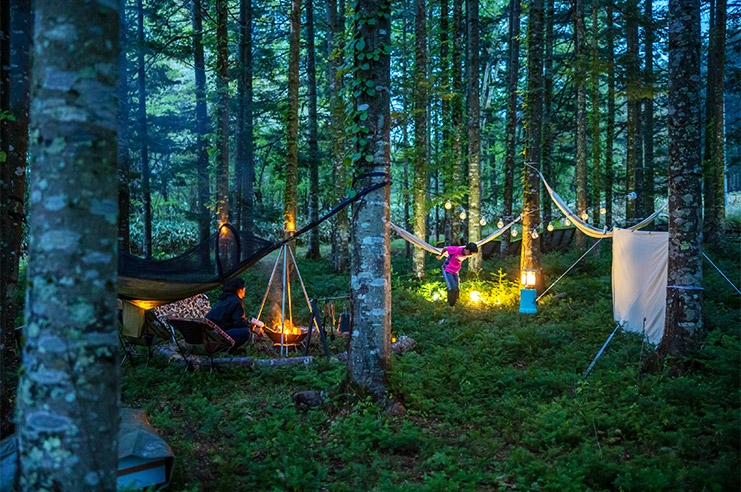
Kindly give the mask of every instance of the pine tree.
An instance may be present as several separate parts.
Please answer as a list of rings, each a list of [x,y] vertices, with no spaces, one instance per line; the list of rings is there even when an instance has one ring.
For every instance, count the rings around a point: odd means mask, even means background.
[[[307,65],[309,120],[309,133],[308,137],[310,178],[309,193],[309,222],[312,222],[318,218],[319,208],[319,156],[317,131],[317,94],[314,31],[314,11],[313,0],[307,0],[306,5],[307,40]],[[320,259],[319,242],[319,228],[315,227],[310,231],[309,244],[306,258]]]
[[[509,9],[508,61],[507,66],[507,104],[505,138],[506,144],[504,178],[503,214],[507,220],[512,214],[514,187],[514,173],[516,152],[516,130],[518,122],[517,107],[517,91],[519,75],[520,25],[520,0],[510,0]],[[503,235],[501,245],[501,257],[506,253],[509,244],[508,235]]]
[[[415,0],[416,15],[415,22],[415,70],[414,93],[414,146],[413,209],[413,234],[421,238],[426,238],[426,188],[428,177],[426,151],[427,153],[427,111],[428,87],[427,76],[426,11],[425,0]],[[413,251],[413,275],[419,279],[424,278],[425,250],[416,247]]]
[[[205,56],[204,58],[202,20],[203,8],[201,0],[192,0],[193,20],[193,44],[195,91],[196,100],[195,115],[197,185],[199,234],[200,241],[205,241],[210,235],[210,212],[207,206],[210,198],[210,189],[208,168],[209,160],[207,149],[208,121],[206,94]]]
[[[151,196],[149,150],[149,143],[146,104],[146,78],[144,52],[145,45],[143,0],[137,0],[137,38],[138,42],[137,51],[137,67],[138,107],[139,155],[141,170],[141,177],[142,183],[141,187],[144,231],[143,238],[143,249],[145,257],[150,258],[152,254],[152,215]]]
[[[481,227],[480,223],[481,215],[481,155],[479,75],[480,46],[479,5],[478,0],[467,0],[468,54],[468,126],[468,242],[478,242],[481,238]],[[469,272],[477,272],[481,269],[483,254],[473,256],[468,262]]]
[[[284,207],[285,237],[289,236],[295,228],[296,218],[296,203],[298,172],[298,121],[299,99],[299,66],[300,50],[301,0],[291,0],[288,75],[288,106],[286,114],[286,155]]]
[[[229,100],[228,47],[228,38],[227,23],[228,15],[227,0],[216,0],[216,31],[217,51],[216,68],[217,116],[216,134],[217,162],[216,176],[217,190],[217,215],[220,226],[229,222]]]

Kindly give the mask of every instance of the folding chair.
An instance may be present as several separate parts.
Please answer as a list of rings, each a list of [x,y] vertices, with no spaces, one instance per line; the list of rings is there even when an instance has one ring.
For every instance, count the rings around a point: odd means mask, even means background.
[[[125,301],[119,326],[119,338],[124,354],[121,362],[122,366],[129,357],[133,366],[134,345],[147,347],[148,353],[147,363],[151,360],[153,347],[161,343],[172,341],[178,346],[178,342],[172,329],[160,320],[152,310],[144,310]]]
[[[165,317],[164,319],[172,328],[180,333],[189,348],[190,353],[208,355],[211,365],[211,372],[215,368],[214,359],[215,354],[231,349],[235,343],[233,339],[214,323],[206,318],[190,319],[171,317]],[[184,350],[178,344],[178,349],[185,360],[187,369],[191,367],[191,363]]]

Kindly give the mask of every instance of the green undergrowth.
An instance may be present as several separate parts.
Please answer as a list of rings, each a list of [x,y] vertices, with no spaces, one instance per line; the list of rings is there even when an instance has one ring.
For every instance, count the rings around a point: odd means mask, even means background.
[[[391,395],[405,406],[407,414],[390,416],[371,400],[346,389],[344,364],[327,360],[312,345],[313,365],[275,369],[201,371],[191,372],[156,361],[123,367],[122,405],[142,408],[176,453],[173,490],[739,490],[739,437],[741,431],[739,353],[739,298],[706,262],[705,323],[709,330],[702,350],[692,356],[690,373],[673,379],[665,373],[641,375],[640,368],[652,349],[636,335],[618,332],[586,380],[584,371],[614,328],[610,292],[610,253],[607,245],[599,258],[590,254],[540,302],[538,315],[517,313],[516,258],[486,260],[481,274],[463,282],[461,303],[451,309],[443,299],[433,300],[434,292],[442,287],[437,261],[428,256],[427,282],[411,280],[411,262],[399,254],[392,257],[393,334],[412,336],[418,343],[413,351],[393,358],[388,384]],[[348,275],[334,275],[328,261],[298,261],[310,296],[346,295]],[[272,265],[248,271],[247,309],[258,309]],[[547,254],[542,259],[549,284],[581,255],[575,252]],[[291,395],[300,390],[320,390],[330,393],[326,405],[306,411],[294,408]],[[738,243],[712,257],[725,271],[738,277]],[[332,341],[333,352],[344,350],[344,338]],[[472,301],[469,291],[478,290],[481,301]]]

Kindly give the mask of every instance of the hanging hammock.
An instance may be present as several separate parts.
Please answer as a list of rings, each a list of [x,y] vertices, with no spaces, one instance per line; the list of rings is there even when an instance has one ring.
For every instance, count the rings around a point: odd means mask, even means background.
[[[391,226],[397,233],[401,237],[412,244],[433,254],[438,255],[442,254],[442,249],[433,246],[409,232],[394,224],[395,223],[390,223]],[[522,218],[519,216],[512,221],[488,236],[476,242],[477,246],[481,246],[493,240],[499,236]]]

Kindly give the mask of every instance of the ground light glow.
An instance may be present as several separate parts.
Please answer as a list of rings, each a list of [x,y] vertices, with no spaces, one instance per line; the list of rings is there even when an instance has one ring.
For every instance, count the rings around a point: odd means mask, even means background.
[[[471,300],[474,302],[482,302],[483,300],[479,291],[471,291],[469,295]]]

